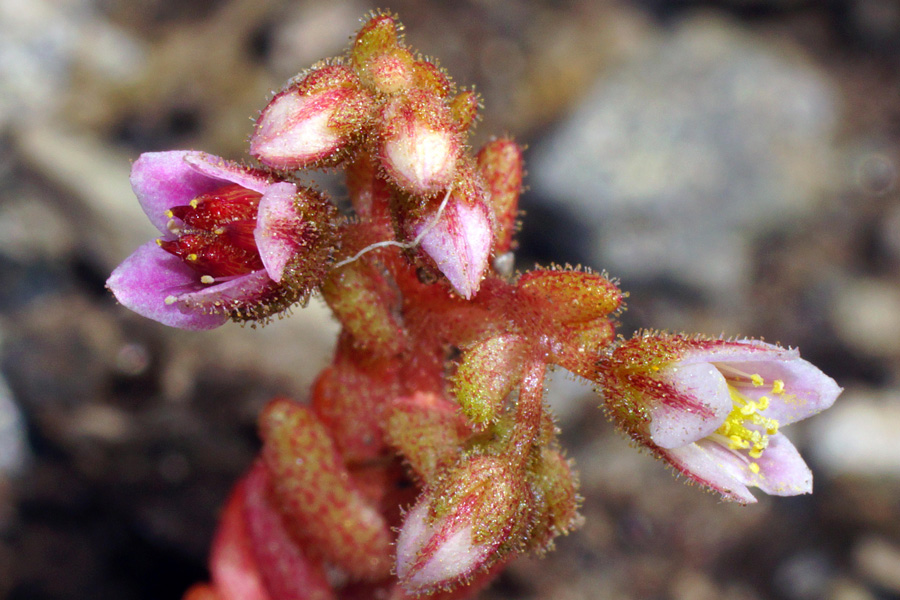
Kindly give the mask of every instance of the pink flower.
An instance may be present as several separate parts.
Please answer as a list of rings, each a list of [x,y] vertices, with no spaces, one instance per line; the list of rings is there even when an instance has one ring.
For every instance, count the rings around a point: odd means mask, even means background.
[[[756,501],[747,486],[754,486],[772,495],[795,495],[812,492],[812,473],[794,446],[780,429],[830,407],[841,391],[836,382],[801,357],[798,351],[754,340],[710,340],[663,334],[642,334],[619,346],[600,367],[600,378],[611,414],[634,439],[648,446],[682,474],[721,493],[726,499],[749,503]]]
[[[328,257],[330,207],[326,201],[310,190],[300,190],[291,182],[272,182],[267,174],[201,152],[173,151],[143,154],[133,165],[131,183],[142,208],[163,236],[140,247],[112,273],[106,284],[121,304],[140,314],[170,326],[192,330],[216,328],[229,319],[242,320],[265,318],[296,302],[321,275]]]

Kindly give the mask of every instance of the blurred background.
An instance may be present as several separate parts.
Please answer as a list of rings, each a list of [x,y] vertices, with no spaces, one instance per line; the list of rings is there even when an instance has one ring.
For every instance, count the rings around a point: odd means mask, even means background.
[[[893,0],[474,0],[463,2],[397,0],[388,5],[406,24],[409,44],[440,60],[458,84],[477,87],[486,105],[473,142],[477,146],[494,134],[510,133],[529,147],[525,216],[517,265],[580,263],[609,270],[631,294],[620,331],[627,335],[639,327],[758,337],[796,347],[846,388],[835,409],[787,430],[815,470],[815,495],[734,507],[674,478],[661,464],[635,451],[606,421],[590,388],[557,372],[549,393],[571,455],[581,470],[585,525],[544,559],[521,558],[482,596],[487,599],[886,599],[900,596],[900,3]],[[372,3],[306,0],[0,0],[0,597],[12,600],[132,600],[177,598],[190,583],[206,577],[205,559],[218,507],[256,450],[255,415],[276,392],[303,398],[313,376],[328,361],[336,328],[318,302],[262,329],[234,326],[198,335],[168,329],[117,306],[103,283],[113,267],[153,234],[129,188],[129,164],[143,151],[192,148],[242,160],[254,116],[283,81],[321,57],[340,54]],[[326,173],[319,183],[341,199],[340,182]]]

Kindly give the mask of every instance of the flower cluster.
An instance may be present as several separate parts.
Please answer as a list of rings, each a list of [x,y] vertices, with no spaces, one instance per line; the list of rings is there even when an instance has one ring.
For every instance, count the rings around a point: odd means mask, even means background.
[[[754,502],[749,486],[778,496],[811,492],[811,472],[780,428],[830,406],[841,389],[793,350],[751,340],[718,340],[645,332],[625,342],[614,331],[624,294],[607,276],[578,268],[541,268],[513,275],[512,252],[523,173],[522,148],[509,138],[494,139],[473,155],[466,142],[480,104],[472,91],[458,91],[444,71],[403,44],[395,17],[377,12],[368,19],[344,56],[325,61],[289,82],[260,113],[249,146],[259,167],[249,167],[191,150],[143,154],[134,164],[131,185],[160,237],[142,246],[114,271],[107,284],[122,305],[167,325],[192,330],[218,327],[228,320],[262,322],[318,292],[343,328],[331,363],[316,379],[306,404],[282,397],[272,400],[258,419],[263,449],[226,504],[210,558],[211,582],[188,590],[190,600],[284,600],[294,598],[381,597],[399,600],[423,593],[446,600],[471,597],[519,552],[543,552],[579,523],[577,475],[557,442],[558,431],[542,397],[546,369],[556,365],[595,382],[614,420],[635,440],[689,478],[733,501]],[[340,212],[328,197],[297,180],[298,169],[343,168],[353,215]]]

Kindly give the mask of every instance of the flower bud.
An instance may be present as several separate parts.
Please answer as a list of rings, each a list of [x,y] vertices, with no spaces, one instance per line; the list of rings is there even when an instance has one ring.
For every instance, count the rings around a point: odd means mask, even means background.
[[[397,541],[397,575],[402,586],[409,592],[427,593],[466,581],[477,571],[488,568],[507,553],[520,548],[527,523],[528,491],[517,468],[501,457],[477,456],[463,461],[422,494],[419,501],[407,514]]]
[[[492,215],[485,201],[484,192],[473,177],[462,176],[457,181],[444,202],[444,196],[431,198],[425,206],[418,210],[404,206],[399,209],[398,221],[410,239],[419,239],[421,252],[434,267],[446,277],[456,292],[467,299],[475,295],[489,263],[493,231]]]
[[[835,382],[792,350],[754,340],[707,339],[660,333],[643,333],[620,345],[610,356],[599,364],[596,378],[604,394],[609,413],[632,438],[650,448],[685,476],[722,494],[725,499],[748,503],[756,501],[747,486],[756,486],[768,494],[791,495],[811,492],[813,478],[804,460],[779,428],[831,407],[841,390]]]
[[[409,87],[413,80],[415,69],[415,59],[410,51],[402,45],[398,37],[398,26],[391,15],[384,14],[376,14],[359,31],[350,52],[350,63],[361,79],[363,84],[381,94],[395,94]]]
[[[462,151],[462,141],[459,131],[448,106],[434,93],[419,89],[389,100],[382,109],[378,121],[378,141],[377,158],[391,181],[401,189],[415,195],[427,195],[446,188],[454,179]]]
[[[261,113],[250,141],[250,153],[269,167],[286,170],[336,164],[345,157],[349,149],[359,138],[361,133],[370,125],[375,105],[371,95],[363,89],[356,75],[348,68],[341,65],[329,65],[314,70],[275,96]]]

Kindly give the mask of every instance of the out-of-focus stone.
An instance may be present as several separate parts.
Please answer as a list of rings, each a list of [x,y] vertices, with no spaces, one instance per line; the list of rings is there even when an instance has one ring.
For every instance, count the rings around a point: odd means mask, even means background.
[[[895,543],[879,537],[869,536],[860,540],[856,545],[853,551],[854,564],[857,570],[864,579],[894,594],[900,593],[900,547]]]
[[[875,279],[856,279],[836,288],[831,311],[831,320],[842,340],[858,350],[871,355],[882,356],[900,356],[900,290],[893,281],[882,281]]]
[[[536,148],[530,164],[534,187],[542,196],[564,202],[581,218],[596,223],[595,251],[601,264],[636,281],[665,275],[712,292],[739,292],[749,277],[746,245],[756,232],[782,227],[811,210],[824,192],[836,187],[835,152],[832,141],[837,118],[837,98],[833,84],[795,49],[753,35],[729,22],[701,16],[683,22],[672,34],[661,35],[644,53],[603,78],[558,132]]]
[[[817,466],[830,475],[852,474],[875,477],[889,477],[900,478],[900,438],[897,434],[900,429],[900,390],[869,392],[854,389],[846,391],[834,407],[809,422],[809,446]]]
[[[19,474],[27,464],[30,452],[27,441],[24,418],[14,399],[11,391],[1,376],[0,379],[0,481],[6,476]],[[3,504],[2,497],[2,491],[0,491],[0,504]]]

